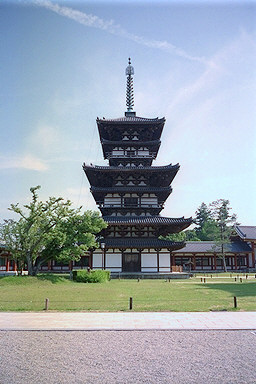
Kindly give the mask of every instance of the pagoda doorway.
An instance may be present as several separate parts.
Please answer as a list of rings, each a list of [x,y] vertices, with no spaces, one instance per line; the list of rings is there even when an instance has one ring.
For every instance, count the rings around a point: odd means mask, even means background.
[[[140,254],[138,253],[123,253],[122,258],[122,272],[141,272],[141,265]]]

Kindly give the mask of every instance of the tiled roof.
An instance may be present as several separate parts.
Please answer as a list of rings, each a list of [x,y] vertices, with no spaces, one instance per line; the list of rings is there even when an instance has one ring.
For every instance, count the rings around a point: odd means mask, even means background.
[[[192,223],[192,218],[185,219],[184,217],[178,218],[172,218],[157,216],[134,217],[132,216],[127,217],[123,216],[122,217],[114,216],[104,216],[103,218],[106,222],[110,224],[125,225],[129,224],[146,225],[156,225],[154,224],[161,225],[178,225],[186,223]]]
[[[170,164],[165,166],[137,166],[139,167],[133,166],[105,166],[89,165],[84,163],[83,166],[84,169],[99,170],[110,171],[108,172],[115,171],[130,172],[131,170],[134,172],[148,171],[152,172],[156,171],[173,170],[178,170],[180,166],[179,164],[175,164],[175,165]]]
[[[105,187],[96,187],[92,186],[91,189],[92,192],[102,192],[107,193],[124,192],[128,192],[132,193],[136,192],[149,193],[170,192],[172,191],[172,187],[171,186],[163,187],[158,187],[138,186],[125,186]]]
[[[186,242],[185,247],[181,249],[174,253],[216,253],[216,249],[214,247],[215,243],[212,241],[192,241],[190,242]],[[225,252],[235,253],[246,252],[251,252],[251,247],[247,244],[245,242],[239,241],[235,241],[228,244],[225,244],[224,247]]]
[[[240,226],[240,225],[235,227],[237,234],[244,240],[256,240],[256,226]]]
[[[139,146],[150,145],[160,145],[161,141],[159,139],[157,140],[144,141],[142,140],[123,140],[115,141],[103,139],[101,139],[102,144],[105,145],[124,145],[122,144],[129,145],[135,145]]]
[[[131,123],[138,122],[142,123],[159,122],[157,123],[165,122],[165,118],[146,118],[135,116],[124,116],[126,117],[122,117],[113,119],[98,119],[97,117],[97,122],[104,123],[109,123],[107,122],[116,123],[123,122],[128,123],[133,122]]]
[[[167,240],[160,240],[156,238],[106,238],[100,242],[105,243],[107,249],[108,248],[162,248],[168,248],[174,250],[176,250],[183,247],[184,243],[182,242],[175,242]]]

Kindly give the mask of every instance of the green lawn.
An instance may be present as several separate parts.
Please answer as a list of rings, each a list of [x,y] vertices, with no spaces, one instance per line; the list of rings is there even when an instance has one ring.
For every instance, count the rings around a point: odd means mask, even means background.
[[[235,281],[236,273],[230,279],[229,275],[219,274],[213,277],[209,276],[198,275],[188,280],[173,280],[169,281],[161,280],[116,280],[101,284],[87,284],[70,281],[67,275],[40,275],[36,277],[23,276],[15,277],[0,277],[0,311],[40,311],[44,309],[45,298],[49,298],[49,309],[64,311],[129,311],[129,298],[133,296],[133,311],[198,311],[221,310],[234,310],[233,296],[237,296],[238,310],[247,311],[256,311],[256,280],[253,274],[247,279],[242,275]],[[206,282],[200,282],[205,276]],[[243,281],[241,284],[240,277],[243,276]]]

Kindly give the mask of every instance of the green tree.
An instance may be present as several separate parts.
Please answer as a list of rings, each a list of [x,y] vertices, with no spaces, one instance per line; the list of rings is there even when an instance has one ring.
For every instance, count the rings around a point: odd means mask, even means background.
[[[216,252],[217,256],[223,261],[223,266],[225,271],[227,271],[226,258],[227,246],[231,243],[230,238],[234,230],[234,225],[237,224],[237,218],[236,214],[231,213],[232,207],[231,209],[229,200],[223,199],[218,199],[220,200],[213,201],[210,205],[212,212],[213,217],[216,223],[216,227],[217,229],[214,236],[214,241],[215,243],[213,248]]]
[[[37,190],[41,187],[38,186],[30,189],[32,196],[32,200],[29,204],[24,205],[25,211],[20,208],[18,204],[12,204],[10,210],[19,215],[19,219],[17,221],[10,219],[4,221],[0,228],[0,237],[12,255],[14,259],[22,265],[27,264],[29,275],[36,275],[41,265],[51,259],[62,261],[79,260],[82,254],[91,247],[96,247],[97,243],[95,235],[108,226],[97,212],[87,211],[83,213],[81,211],[82,207],[75,209],[71,208],[72,204],[70,200],[65,201],[61,198],[50,197],[46,202],[39,201]]]
[[[203,202],[202,202],[200,206],[195,213],[195,223],[197,226],[197,231],[200,232],[206,223],[207,223],[212,220],[212,213],[210,208]]]

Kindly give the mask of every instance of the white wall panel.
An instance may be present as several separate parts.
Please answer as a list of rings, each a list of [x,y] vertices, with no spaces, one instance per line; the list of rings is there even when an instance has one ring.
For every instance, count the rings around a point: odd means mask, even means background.
[[[112,267],[120,267],[121,269],[122,263],[122,255],[120,254],[108,254],[107,252],[106,257],[106,269],[110,269]],[[115,269],[114,270],[115,272]]]
[[[151,254],[147,254],[143,253],[142,255],[141,253],[141,268],[152,267],[158,268],[157,267],[157,254],[155,253]]]
[[[159,254],[159,267],[161,272],[162,272],[169,270],[170,272],[170,254]]]
[[[97,253],[93,253],[93,262],[92,269],[97,268],[102,268],[102,253],[98,254]]]

